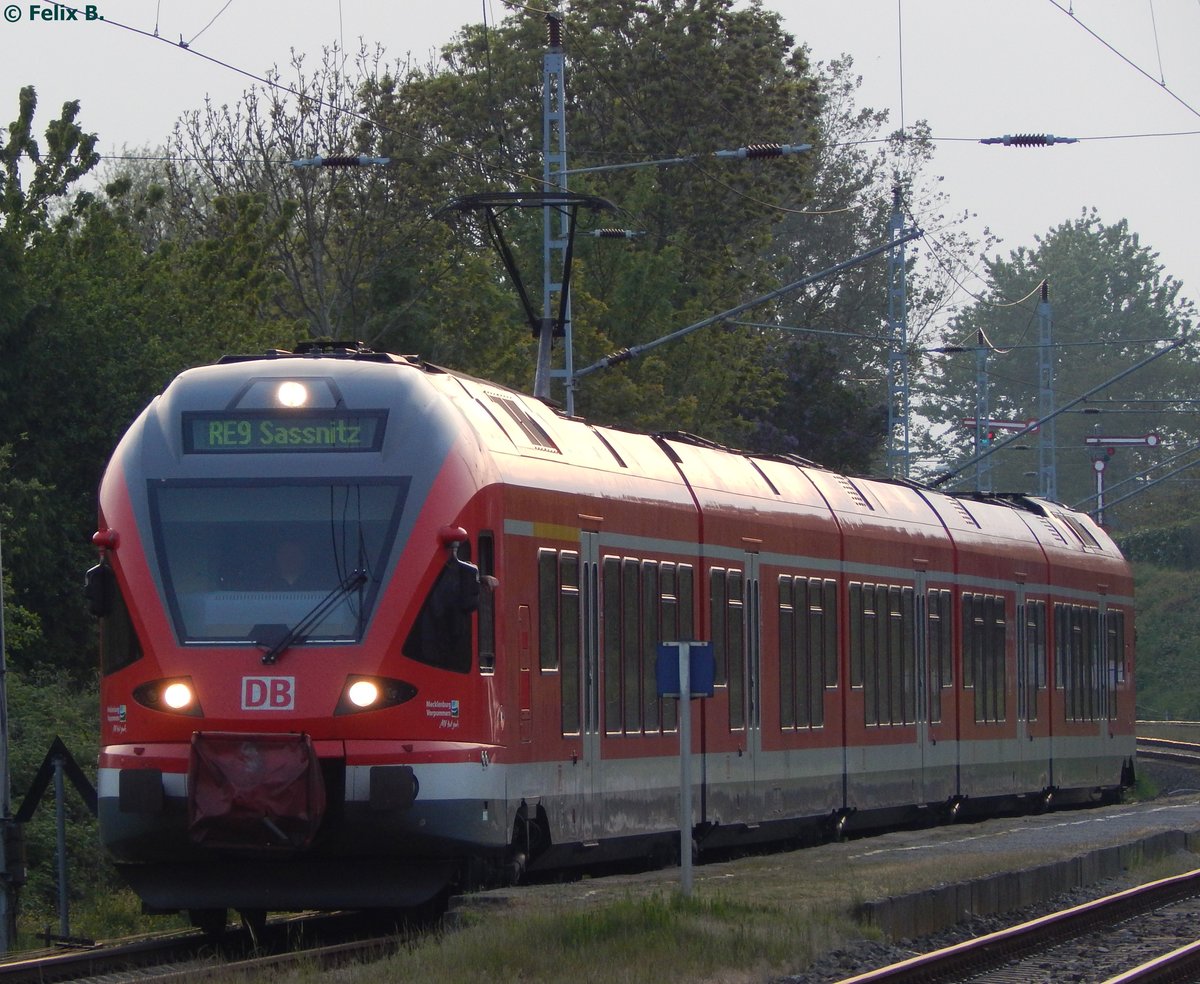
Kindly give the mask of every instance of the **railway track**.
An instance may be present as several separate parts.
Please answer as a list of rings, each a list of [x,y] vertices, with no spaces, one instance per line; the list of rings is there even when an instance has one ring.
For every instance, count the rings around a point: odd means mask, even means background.
[[[197,931],[178,932],[147,939],[113,942],[30,955],[0,962],[0,984],[46,984],[102,978],[108,984],[126,980],[144,983],[169,980],[174,984],[203,981],[225,980],[238,973],[273,971],[299,966],[327,969],[359,960],[380,958],[396,951],[408,937],[403,925],[370,914],[347,912],[294,917],[270,922],[257,935],[245,929],[229,931],[217,940]]]
[[[1138,737],[1136,743],[1137,756],[1141,758],[1180,763],[1200,767],[1200,744],[1172,739]]]
[[[1040,984],[1065,980],[1111,984],[1139,982],[1196,981],[1200,976],[1200,942],[1196,942],[1200,912],[1200,869],[1127,890],[983,936],[846,979],[838,984],[950,984],[968,981],[990,984]]]

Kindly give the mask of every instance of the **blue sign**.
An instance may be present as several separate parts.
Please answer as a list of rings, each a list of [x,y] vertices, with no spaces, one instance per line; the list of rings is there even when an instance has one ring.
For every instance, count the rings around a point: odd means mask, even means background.
[[[715,673],[715,659],[711,642],[679,642],[675,643],[659,643],[657,648],[656,673],[657,694],[661,697],[680,697],[680,648],[687,647],[689,659],[689,684],[692,697],[713,697]]]

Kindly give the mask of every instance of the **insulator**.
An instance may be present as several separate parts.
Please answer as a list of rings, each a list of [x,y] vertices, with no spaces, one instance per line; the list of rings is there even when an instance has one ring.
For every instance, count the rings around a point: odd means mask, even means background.
[[[774,143],[766,144],[753,144],[733,150],[717,150],[713,155],[719,158],[732,158],[743,159],[777,157],[803,153],[812,149],[811,144],[787,145],[782,145]]]
[[[548,45],[551,50],[561,50],[562,46],[562,15],[555,11],[547,12],[546,18],[548,39]]]
[[[1051,146],[1061,143],[1076,143],[1078,138],[1064,137],[1059,137],[1052,134],[1042,134],[1024,133],[1012,135],[1008,133],[1002,137],[983,138],[980,142],[986,144],[1002,144],[1006,146],[1032,147],[1039,146]]]
[[[322,166],[329,167],[345,167],[358,166],[360,162],[359,156],[354,155],[331,155],[322,159]]]
[[[615,228],[601,228],[592,231],[591,235],[596,238],[618,238],[629,239],[644,234],[638,231]]]

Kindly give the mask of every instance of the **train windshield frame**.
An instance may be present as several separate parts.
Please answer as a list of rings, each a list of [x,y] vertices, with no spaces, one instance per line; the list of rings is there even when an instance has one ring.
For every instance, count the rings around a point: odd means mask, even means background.
[[[190,645],[263,644],[294,628],[325,600],[332,599],[327,612],[296,644],[350,644],[362,640],[384,580],[409,491],[410,479],[342,478],[330,479],[170,480],[147,483],[155,562],[179,642]],[[349,591],[340,588],[358,573],[366,575],[362,584]]]

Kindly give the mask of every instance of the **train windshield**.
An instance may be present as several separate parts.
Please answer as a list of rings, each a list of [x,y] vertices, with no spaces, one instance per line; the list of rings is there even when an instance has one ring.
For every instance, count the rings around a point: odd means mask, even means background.
[[[292,481],[276,482],[150,483],[150,498],[155,544],[168,604],[180,638],[185,643],[249,643],[271,645],[320,609],[323,613],[295,642],[328,643],[356,642],[362,637],[381,584],[407,493],[408,481]]]

